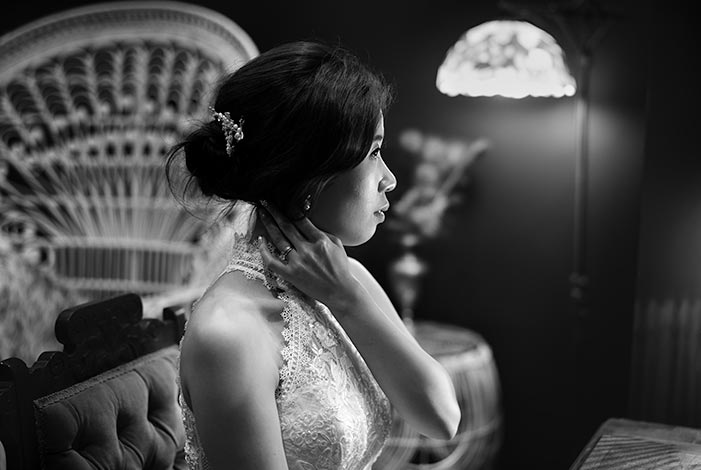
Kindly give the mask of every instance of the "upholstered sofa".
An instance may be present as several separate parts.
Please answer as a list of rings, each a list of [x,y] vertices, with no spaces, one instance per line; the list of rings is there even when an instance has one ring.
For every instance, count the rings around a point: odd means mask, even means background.
[[[184,313],[173,308],[164,309],[162,320],[142,318],[142,305],[140,297],[134,294],[126,294],[106,300],[84,304],[61,312],[56,321],[55,333],[64,351],[42,353],[30,369],[21,359],[9,358],[0,363],[0,469],[89,469],[177,469],[186,467],[184,457],[184,429],[177,400],[177,372],[178,344],[184,328]],[[3,447],[6,461],[2,462]]]

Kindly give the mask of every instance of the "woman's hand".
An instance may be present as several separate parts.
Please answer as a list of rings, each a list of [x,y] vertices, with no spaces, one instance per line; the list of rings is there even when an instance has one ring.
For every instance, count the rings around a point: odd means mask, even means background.
[[[317,228],[306,218],[292,222],[269,204],[266,211],[260,208],[259,213],[273,243],[283,255],[281,259],[270,253],[265,244],[261,242],[261,252],[266,266],[306,294],[326,304],[360,353],[392,404],[414,429],[430,437],[449,440],[455,435],[460,418],[460,413],[451,379],[439,363],[424,351],[403,325],[381,287],[364,268],[354,275],[341,241],[336,237]],[[395,367],[398,362],[404,367]]]
[[[258,212],[272,242],[284,256],[280,258],[272,254],[265,243],[261,243],[260,250],[266,267],[292,284],[305,294],[323,303],[331,308],[347,303],[353,294],[353,290],[360,286],[350,270],[348,258],[340,239],[319,229],[306,217],[293,222],[267,202]]]

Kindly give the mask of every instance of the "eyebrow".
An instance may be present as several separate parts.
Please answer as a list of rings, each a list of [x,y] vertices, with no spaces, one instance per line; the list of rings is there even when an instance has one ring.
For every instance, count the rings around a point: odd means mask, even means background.
[[[378,134],[374,136],[373,141],[383,140],[384,138],[384,136],[380,134]]]

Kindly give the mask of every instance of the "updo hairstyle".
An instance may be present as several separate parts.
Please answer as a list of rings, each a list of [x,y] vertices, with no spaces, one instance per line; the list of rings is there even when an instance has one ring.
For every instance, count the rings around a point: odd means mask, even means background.
[[[231,156],[227,155],[225,136],[221,124],[213,118],[202,124],[168,153],[166,171],[172,189],[174,180],[172,173],[180,158],[184,156],[187,173],[182,194],[188,194],[193,181],[204,196],[233,202],[244,201],[255,204],[264,199],[273,203],[292,216],[299,213],[308,194],[314,201],[324,186],[340,173],[352,169],[363,160],[371,146],[380,113],[385,111],[391,100],[391,90],[384,81],[345,49],[317,42],[301,41],[278,46],[258,56],[224,78],[217,91],[213,106],[218,113],[228,112],[235,122],[242,118],[244,139],[235,142]]]

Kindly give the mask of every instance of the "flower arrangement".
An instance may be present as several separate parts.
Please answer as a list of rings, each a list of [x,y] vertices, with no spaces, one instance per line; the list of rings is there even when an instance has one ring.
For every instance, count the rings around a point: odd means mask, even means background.
[[[409,129],[402,132],[399,139],[400,146],[418,159],[414,171],[412,184],[399,200],[394,203],[388,225],[391,229],[400,234],[400,243],[405,246],[413,246],[422,241],[436,237],[440,232],[446,210],[451,206],[459,202],[460,198],[456,191],[466,172],[484,152],[489,146],[488,140],[482,138],[471,141],[451,140],[436,136],[424,134],[414,129]]]
[[[478,139],[473,141],[451,140],[432,135],[426,135],[415,129],[404,130],[400,137],[400,145],[418,160],[414,170],[412,184],[394,204],[388,222],[388,227],[399,235],[399,241],[404,250],[402,254],[391,262],[388,268],[390,282],[398,303],[398,309],[409,331],[413,331],[414,306],[420,290],[421,281],[427,270],[427,264],[418,257],[411,249],[420,243],[438,236],[442,227],[445,214],[448,208],[461,200],[456,190],[464,178],[466,172],[484,152],[489,146],[487,139]]]

